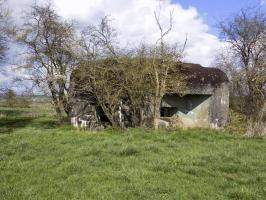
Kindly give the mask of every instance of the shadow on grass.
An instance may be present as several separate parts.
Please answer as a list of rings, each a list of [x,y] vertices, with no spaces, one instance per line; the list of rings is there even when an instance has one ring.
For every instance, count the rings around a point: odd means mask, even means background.
[[[38,118],[22,117],[15,117],[17,118],[12,117],[6,118],[0,118],[0,134],[11,134],[15,131],[22,128],[29,127],[37,129],[53,129],[59,127],[60,127],[60,123],[57,120],[53,119]]]
[[[42,110],[18,108],[0,107],[0,134],[11,134],[17,130],[22,129],[27,127],[37,129],[52,129],[60,127],[64,124],[58,122],[54,116],[49,116],[43,115]]]
[[[14,109],[0,109],[0,115],[7,117],[17,117],[23,115],[21,114],[25,114],[25,111]]]
[[[30,125],[31,127],[39,129],[52,129],[56,128],[60,126],[60,124],[57,120],[53,119],[46,119],[41,118],[34,120]]]
[[[16,130],[28,126],[31,122],[32,124],[33,118],[1,118],[0,121],[0,134],[10,134],[14,132]]]

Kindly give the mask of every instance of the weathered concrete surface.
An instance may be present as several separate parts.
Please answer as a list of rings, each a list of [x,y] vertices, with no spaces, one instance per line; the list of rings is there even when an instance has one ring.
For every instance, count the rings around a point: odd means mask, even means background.
[[[174,107],[176,112],[171,114],[173,115],[167,117],[178,117],[179,121],[179,126],[186,127],[209,127],[209,109],[210,105],[211,97],[210,95],[187,95],[183,97],[181,97],[177,95],[165,95],[162,101],[162,109],[166,108],[167,110],[167,106]]]
[[[227,124],[228,120],[229,104],[229,86],[227,82],[225,83],[223,83],[218,87],[214,89],[214,92],[211,98],[209,113],[210,117],[210,127],[212,128],[216,128],[223,127]]]
[[[183,97],[176,94],[168,94],[163,97],[161,107],[161,117],[174,117],[178,118],[176,126],[187,127],[192,127],[217,128],[225,126],[228,120],[229,102],[229,88],[228,83],[222,83],[214,88],[210,86],[202,88],[203,90],[200,94],[193,91],[186,91],[192,94],[187,94]]]
[[[168,121],[161,119],[156,119],[156,123],[157,123],[159,128],[166,128],[170,126],[170,123]]]

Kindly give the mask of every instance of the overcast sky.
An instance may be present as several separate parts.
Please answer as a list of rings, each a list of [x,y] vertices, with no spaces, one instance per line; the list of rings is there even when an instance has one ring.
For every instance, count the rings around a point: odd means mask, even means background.
[[[228,17],[234,12],[238,11],[242,7],[261,4],[265,8],[264,1],[256,0],[208,0],[167,0],[163,1],[159,4],[159,0],[51,0],[54,4],[59,14],[66,19],[74,19],[84,25],[99,23],[100,18],[106,15],[110,15],[112,19],[112,25],[117,30],[121,45],[125,45],[132,46],[136,45],[140,42],[155,43],[158,38],[158,29],[155,22],[153,12],[158,10],[160,4],[161,10],[161,23],[166,29],[169,21],[169,11],[174,10],[173,21],[173,29],[167,37],[168,42],[183,44],[187,33],[188,37],[188,41],[185,54],[185,61],[190,62],[198,63],[204,66],[210,66],[217,51],[222,47],[222,43],[218,37],[218,32],[214,25],[220,19]],[[7,0],[12,14],[16,21],[20,21],[24,11],[34,2],[40,3],[47,2],[43,0]],[[9,67],[10,63],[0,67],[6,71],[0,74],[0,86],[8,84],[14,76],[21,73],[12,71]],[[15,48],[11,49],[12,54],[20,53]]]

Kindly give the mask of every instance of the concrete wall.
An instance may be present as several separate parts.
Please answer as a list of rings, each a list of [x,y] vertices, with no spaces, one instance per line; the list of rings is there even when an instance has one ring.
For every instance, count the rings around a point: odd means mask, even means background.
[[[183,97],[177,96],[179,95],[165,95],[162,101],[162,110],[167,110],[170,108],[174,108],[175,113],[172,113],[172,116],[165,116],[163,111],[161,114],[165,117],[174,117],[178,118],[178,126],[187,127],[209,127],[209,113],[211,100],[211,96],[209,95],[191,95],[189,94]]]
[[[228,120],[229,106],[229,87],[228,83],[222,83],[220,86],[215,89],[213,94],[212,97],[210,107],[210,127],[212,128],[216,128],[223,127],[227,124]]]

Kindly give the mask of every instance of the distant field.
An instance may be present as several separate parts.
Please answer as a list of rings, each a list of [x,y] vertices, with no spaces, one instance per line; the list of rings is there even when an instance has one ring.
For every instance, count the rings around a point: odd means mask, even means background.
[[[174,199],[189,200],[193,199],[212,200],[216,199],[261,200],[266,199],[266,140],[262,138],[245,138],[240,136],[227,134],[223,132],[204,129],[193,129],[155,132],[147,129],[111,130],[99,132],[86,132],[76,130],[68,125],[59,125],[55,119],[50,104],[43,102],[34,104],[30,109],[14,109],[0,107],[0,199],[16,199],[20,200],[37,199],[123,199]]]

